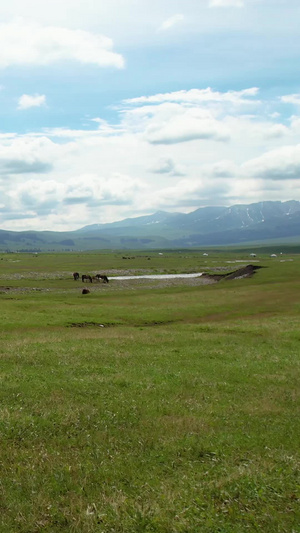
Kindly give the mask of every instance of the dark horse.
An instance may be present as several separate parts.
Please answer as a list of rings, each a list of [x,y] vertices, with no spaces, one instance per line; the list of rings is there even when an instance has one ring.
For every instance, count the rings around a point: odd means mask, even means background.
[[[74,280],[77,281],[78,280],[80,276],[78,272],[74,272],[73,275]]]
[[[98,280],[102,279],[104,283],[108,283],[109,281],[106,275],[96,274],[95,276]]]
[[[85,282],[85,280],[90,281],[91,284],[92,282],[92,277],[89,275],[82,275],[81,280],[82,278],[82,282]]]

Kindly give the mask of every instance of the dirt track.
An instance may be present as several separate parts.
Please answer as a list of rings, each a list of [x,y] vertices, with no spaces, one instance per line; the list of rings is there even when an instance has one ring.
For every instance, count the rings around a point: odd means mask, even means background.
[[[233,272],[221,274],[205,274],[202,276],[208,279],[214,280],[217,282],[222,280],[226,281],[245,278],[252,277],[258,269],[263,268],[262,266],[254,265],[247,265],[247,266],[239,268],[239,269],[233,271]]]

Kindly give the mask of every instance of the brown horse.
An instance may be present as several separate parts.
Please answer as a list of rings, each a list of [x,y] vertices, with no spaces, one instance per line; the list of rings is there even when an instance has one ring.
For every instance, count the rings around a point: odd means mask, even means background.
[[[78,272],[74,272],[73,275],[74,280],[77,281],[78,280],[80,276]]]
[[[109,281],[106,275],[96,274],[95,278],[99,279],[98,280],[102,279],[103,281],[103,283],[109,283]]]
[[[90,281],[91,284],[92,282],[92,277],[89,275],[82,275],[82,282],[89,281]]]

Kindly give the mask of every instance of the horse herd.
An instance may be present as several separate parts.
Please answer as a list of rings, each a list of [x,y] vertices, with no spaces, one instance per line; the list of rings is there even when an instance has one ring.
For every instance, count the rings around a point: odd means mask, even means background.
[[[97,281],[97,282],[101,281],[104,283],[108,283],[109,281],[106,275],[97,274],[94,276],[93,277],[89,275],[83,274],[81,277],[82,282],[88,282],[92,283],[93,281]],[[74,280],[76,281],[80,279],[80,275],[78,272],[74,272],[73,275]]]

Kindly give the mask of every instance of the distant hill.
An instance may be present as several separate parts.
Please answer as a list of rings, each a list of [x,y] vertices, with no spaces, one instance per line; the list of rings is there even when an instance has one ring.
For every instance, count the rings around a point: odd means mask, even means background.
[[[93,224],[72,232],[28,231],[20,232],[0,230],[0,251],[48,251],[77,250],[112,249],[131,249],[184,248],[215,245],[226,245],[275,240],[285,243],[300,236],[300,202],[292,200],[287,202],[273,201],[262,202],[246,205],[235,205],[228,207],[204,207],[187,214],[159,211],[151,215],[127,219],[107,224]]]

